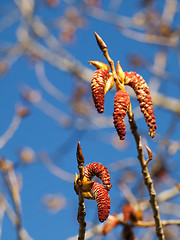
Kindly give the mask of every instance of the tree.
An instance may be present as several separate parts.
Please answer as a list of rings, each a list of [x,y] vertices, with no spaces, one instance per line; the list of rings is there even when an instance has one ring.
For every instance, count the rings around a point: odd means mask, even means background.
[[[75,239],[79,227],[76,218],[78,207],[77,197],[72,187],[77,169],[75,154],[78,141],[80,141],[86,165],[98,161],[109,170],[112,188],[109,194],[111,201],[110,217],[103,223],[98,223],[98,213],[95,201],[85,200],[86,212],[86,238],[94,238],[97,234],[104,239],[136,239],[160,239],[176,239],[179,235],[179,195],[178,157],[179,145],[179,116],[178,81],[179,53],[178,48],[179,34],[177,21],[179,4],[177,0],[155,1],[92,1],[36,1],[15,0],[1,2],[1,17],[0,21],[1,39],[1,59],[0,63],[1,79],[1,131],[0,140],[1,156],[0,160],[1,178],[1,239],[13,239],[17,235],[19,239],[68,239]],[[136,96],[138,92],[134,88],[136,95],[129,87],[125,87],[130,97],[132,108],[123,109],[128,114],[125,118],[126,135],[124,141],[118,138],[124,138],[114,116],[115,128],[113,121],[115,87],[106,93],[103,114],[99,115],[94,106],[90,86],[95,71],[88,61],[93,64],[95,59],[99,64],[106,63],[111,67],[104,72],[112,72],[113,78],[117,83],[117,75],[121,77],[123,73],[132,71],[141,75],[149,86],[154,108],[157,125],[156,135],[152,140],[148,134],[147,122],[151,130],[155,124],[149,124],[145,112],[141,113]],[[56,215],[49,215],[40,205],[41,200],[44,205]],[[149,194],[145,186],[147,173],[150,177]],[[98,48],[93,35],[94,30],[98,33],[96,37],[100,49]],[[86,188],[87,193],[92,183],[92,178]],[[108,53],[105,49],[101,37],[107,45]],[[153,189],[157,195],[153,202]],[[108,231],[111,226],[111,231],[105,236]],[[99,65],[104,69],[106,65]],[[119,61],[121,65],[115,65]],[[148,200],[151,199],[151,207]]]

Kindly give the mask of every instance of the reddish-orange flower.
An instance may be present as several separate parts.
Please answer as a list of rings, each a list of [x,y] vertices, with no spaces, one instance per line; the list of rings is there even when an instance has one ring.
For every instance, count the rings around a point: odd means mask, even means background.
[[[125,128],[124,119],[125,115],[126,117],[126,113],[128,109],[130,102],[130,98],[127,92],[123,90],[119,90],[116,94],[114,100],[114,110],[113,115],[114,121],[114,125],[118,134],[120,139],[123,140],[124,140],[126,132]]]
[[[110,200],[109,195],[107,191],[101,184],[94,182],[93,186],[92,187],[90,192],[92,196],[93,196],[97,203],[98,213],[99,220],[100,222],[104,222],[107,218],[109,216],[110,208]]]
[[[98,113],[103,113],[104,111],[104,106],[105,90],[106,84],[108,80],[110,77],[109,71],[106,69],[101,68],[97,70],[96,70],[91,81],[91,84],[92,94],[95,106],[97,109]]]
[[[88,181],[91,181],[94,176],[96,176],[101,179],[103,183],[105,188],[109,191],[112,187],[111,182],[110,175],[107,168],[103,165],[100,163],[93,162],[95,163],[91,163],[87,165],[86,166],[84,169],[84,173]]]
[[[135,72],[125,72],[125,84],[130,86],[135,91],[137,98],[137,99],[139,102],[140,107],[148,126],[149,126],[149,135],[152,137],[154,137],[156,132],[155,131],[157,127],[154,113],[152,101],[148,85],[147,84],[143,78],[143,77],[138,74]]]

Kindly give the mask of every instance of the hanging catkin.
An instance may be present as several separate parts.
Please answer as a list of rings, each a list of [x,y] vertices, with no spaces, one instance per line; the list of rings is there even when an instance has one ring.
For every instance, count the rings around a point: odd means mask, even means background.
[[[114,108],[113,117],[114,121],[113,122],[120,139],[120,140],[124,140],[126,132],[125,127],[124,120],[124,116],[125,118],[130,102],[130,98],[127,92],[123,90],[119,90],[116,94],[114,100]]]
[[[109,71],[105,69],[101,68],[101,69],[96,70],[91,81],[92,96],[94,101],[95,106],[97,109],[98,113],[103,113],[104,111],[104,107],[105,91],[105,87],[108,80],[110,76]]]
[[[104,222],[107,218],[109,216],[110,208],[110,200],[109,195],[106,189],[100,184],[96,182],[95,181],[91,189],[91,195],[93,196],[97,203],[98,213],[99,220],[100,222]]]
[[[149,127],[149,135],[152,137],[154,137],[156,132],[155,131],[157,127],[154,113],[152,101],[148,85],[147,84],[143,78],[143,77],[138,74],[135,72],[125,72],[125,84],[130,86],[135,91],[141,110],[141,111],[144,115],[145,120],[147,124]]]
[[[93,177],[96,176],[102,180],[103,184],[106,189],[107,190],[109,191],[112,187],[111,182],[110,175],[107,168],[103,165],[100,163],[98,163],[94,162],[89,164],[84,167],[84,173],[88,181],[92,180]]]

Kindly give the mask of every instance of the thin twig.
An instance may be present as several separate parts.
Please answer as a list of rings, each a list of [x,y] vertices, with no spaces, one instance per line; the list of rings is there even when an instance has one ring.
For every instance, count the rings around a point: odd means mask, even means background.
[[[14,226],[17,228],[18,220],[17,220],[18,218],[16,214],[11,207],[5,198],[4,195],[0,194],[0,205],[4,207],[5,212],[6,212],[8,217]],[[33,240],[33,238],[31,238],[25,228],[22,227],[21,230],[21,238],[24,240]]]
[[[44,98],[41,95],[39,91],[31,89],[29,86],[25,86],[23,90],[22,89],[22,94],[24,98],[45,114],[53,119],[63,126],[65,126],[65,127],[70,125],[71,121],[70,117],[67,114],[56,107]]]
[[[67,102],[67,97],[61,92],[63,91],[61,91],[50,82],[46,76],[45,72],[45,68],[43,62],[40,60],[35,63],[35,69],[37,77],[38,80],[41,85],[45,90],[47,92],[52,96],[58,100],[58,101],[63,102]]]
[[[78,240],[84,240],[85,238],[85,232],[86,226],[85,217],[86,213],[85,210],[84,197],[82,193],[82,185],[84,176],[83,169],[84,163],[84,159],[81,148],[80,143],[81,142],[78,142],[77,151],[77,155],[76,153],[77,158],[79,173],[79,179],[78,183],[79,187],[79,202],[78,215],[78,219],[77,217],[79,224],[79,235]]]
[[[13,202],[16,215],[16,225],[17,229],[18,239],[22,240],[24,239],[22,235],[22,217],[21,206],[21,202],[19,186],[17,178],[13,168],[13,165],[10,163],[6,163],[6,160],[0,159],[0,170],[1,170],[4,181],[5,182],[8,189]]]
[[[150,199],[150,203],[154,214],[154,218],[156,227],[156,233],[159,239],[163,240],[164,239],[165,239],[163,230],[160,218],[159,209],[157,202],[156,193],[156,192],[153,185],[153,181],[151,177],[148,169],[146,160],[144,158],[143,149],[141,141],[141,138],[137,131],[137,126],[133,117],[132,114],[128,113],[130,126],[132,134],[133,134],[135,140],[138,153],[138,157],[142,170],[143,178],[144,176],[144,181],[147,187],[149,193]]]
[[[141,221],[136,221],[138,222],[134,222],[133,225],[137,227],[150,227],[155,226],[155,222],[153,221],[147,221],[149,222]],[[167,226],[172,225],[180,226],[180,220],[161,220],[161,223],[163,227]]]
[[[65,171],[54,164],[52,160],[50,158],[47,153],[42,153],[44,154],[40,154],[40,158],[45,165],[52,174],[53,174],[62,180],[69,182],[71,182],[71,184],[74,180],[74,175],[66,171]]]
[[[2,136],[0,136],[0,149],[2,149],[9,140],[13,137],[19,126],[21,121],[21,117],[16,113],[13,118],[11,123],[8,128]]]

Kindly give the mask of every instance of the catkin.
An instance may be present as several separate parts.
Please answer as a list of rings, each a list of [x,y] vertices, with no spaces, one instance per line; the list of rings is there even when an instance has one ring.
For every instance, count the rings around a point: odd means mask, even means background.
[[[95,106],[97,109],[98,113],[103,113],[104,111],[104,107],[105,91],[105,87],[108,80],[110,76],[109,71],[105,69],[101,68],[101,69],[96,70],[91,81],[92,96],[94,101]]]
[[[91,195],[93,196],[97,203],[98,213],[99,220],[100,222],[104,222],[107,218],[109,216],[110,208],[110,200],[109,195],[106,189],[100,184],[96,182],[95,181],[91,189]]]
[[[84,173],[87,179],[87,180],[91,181],[94,176],[96,176],[102,180],[103,184],[106,189],[107,190],[109,191],[112,187],[111,182],[110,175],[107,168],[103,165],[100,163],[98,163],[94,162],[89,164],[84,167]]]
[[[124,116],[125,118],[130,102],[130,98],[127,92],[123,90],[119,90],[116,94],[114,100],[114,108],[113,117],[114,121],[113,122],[120,139],[120,140],[124,140],[126,132],[125,127],[124,120]]]
[[[149,128],[149,135],[152,137],[154,137],[156,132],[155,131],[157,127],[154,113],[152,101],[148,85],[147,84],[143,78],[143,77],[138,74],[135,72],[125,72],[125,85],[129,85],[135,91],[137,98],[137,99],[139,102],[140,107],[143,114],[146,122]]]

